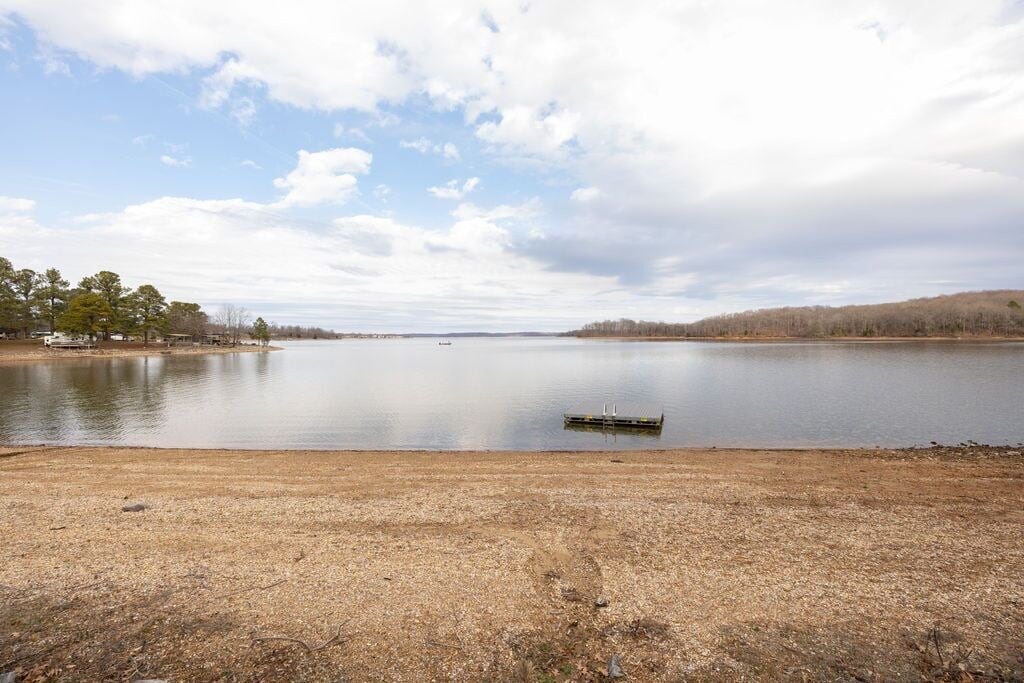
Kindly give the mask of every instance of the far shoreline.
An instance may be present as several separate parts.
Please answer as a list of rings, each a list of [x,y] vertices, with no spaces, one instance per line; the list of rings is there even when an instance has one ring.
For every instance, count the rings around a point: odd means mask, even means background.
[[[593,336],[565,335],[570,338],[585,340],[664,342],[683,341],[706,342],[731,342],[776,343],[790,342],[795,343],[817,342],[822,343],[881,343],[894,342],[989,343],[1024,342],[1024,337],[950,337],[946,336],[916,337],[756,337],[746,336],[718,337],[676,336],[654,337],[628,336]]]

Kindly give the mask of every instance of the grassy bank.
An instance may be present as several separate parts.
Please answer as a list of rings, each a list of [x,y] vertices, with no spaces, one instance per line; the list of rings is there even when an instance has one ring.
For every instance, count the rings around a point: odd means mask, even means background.
[[[43,448],[0,451],[0,671],[17,670],[21,681],[164,678],[170,680],[604,680],[613,654],[631,680],[938,680],[965,672],[1009,678],[1024,676],[1024,458],[1019,450],[982,448],[903,451],[795,451],[697,450],[613,453],[452,453],[248,452],[91,448]],[[121,511],[135,502],[147,506],[140,512]]]

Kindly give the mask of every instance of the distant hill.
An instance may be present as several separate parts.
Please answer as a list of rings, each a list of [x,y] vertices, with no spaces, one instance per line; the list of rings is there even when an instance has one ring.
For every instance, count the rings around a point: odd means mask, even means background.
[[[592,323],[568,334],[580,337],[638,337],[647,338],[670,337],[782,338],[897,337],[1024,337],[1024,290],[994,290],[962,293],[890,303],[868,305],[789,307],[764,309],[714,316],[691,323],[673,323],[621,320]]]

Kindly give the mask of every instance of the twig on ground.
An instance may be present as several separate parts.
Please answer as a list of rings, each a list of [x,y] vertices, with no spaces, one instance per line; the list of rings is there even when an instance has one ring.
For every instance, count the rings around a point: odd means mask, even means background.
[[[250,643],[250,647],[254,647],[257,645],[268,642],[285,642],[299,645],[309,654],[322,650],[332,645],[347,642],[341,638],[341,628],[349,621],[347,620],[338,625],[335,635],[318,646],[312,646],[302,639],[286,636],[262,636],[254,637]]]
[[[934,643],[936,652],[939,658],[940,666],[944,668],[945,666],[940,647],[939,638],[939,630],[937,624],[932,630],[932,639]]]
[[[806,659],[809,659],[808,655],[804,652],[797,648],[789,645],[785,643],[780,643],[783,648]]]
[[[58,648],[71,643],[75,640],[72,638],[40,650],[24,654],[9,660],[0,665],[0,670],[6,669],[18,662],[37,657],[47,654]]]
[[[214,597],[222,598],[246,592],[258,590],[267,590],[277,586],[285,582],[287,579],[282,579],[264,586],[253,586],[228,592]]]
[[[267,636],[265,637],[261,637],[253,638],[250,645],[252,647],[267,642],[285,642],[297,644],[303,647],[307,653],[313,653],[313,648],[303,640],[296,638],[284,636]]]

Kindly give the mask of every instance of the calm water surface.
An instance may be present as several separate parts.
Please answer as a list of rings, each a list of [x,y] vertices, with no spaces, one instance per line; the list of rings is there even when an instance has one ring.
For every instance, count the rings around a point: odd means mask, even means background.
[[[567,449],[693,446],[894,446],[970,440],[999,444],[1024,442],[1024,344],[918,343],[738,343],[585,341],[559,338],[457,339],[447,348],[430,339],[315,341],[282,344],[286,349],[275,353],[141,358],[0,366],[0,443],[118,444],[190,447],[413,449]],[[659,436],[566,431],[560,415],[567,410],[600,410],[604,400],[665,410],[665,428]]]

